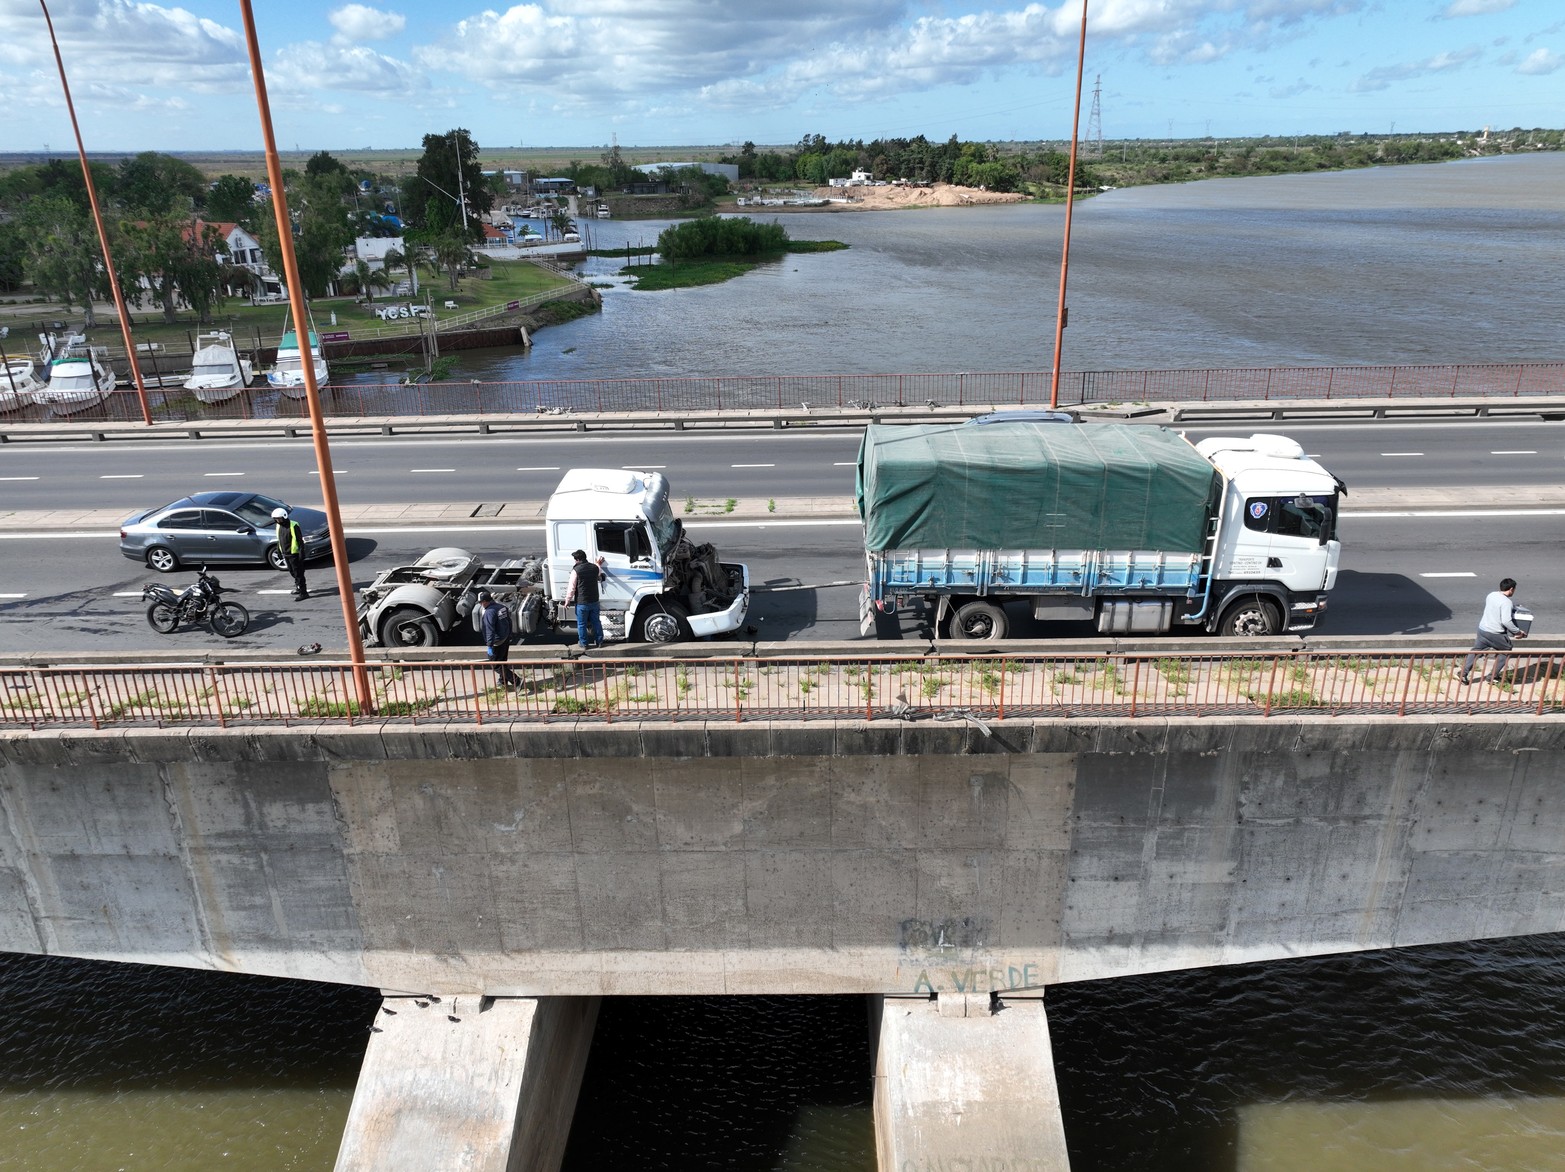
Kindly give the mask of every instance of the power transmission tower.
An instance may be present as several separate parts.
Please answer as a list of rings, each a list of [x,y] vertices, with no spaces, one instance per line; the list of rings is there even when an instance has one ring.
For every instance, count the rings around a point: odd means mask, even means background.
[[[1103,153],[1101,118],[1101,75],[1096,75],[1095,79],[1091,105],[1085,137],[1084,158],[1101,158]]]

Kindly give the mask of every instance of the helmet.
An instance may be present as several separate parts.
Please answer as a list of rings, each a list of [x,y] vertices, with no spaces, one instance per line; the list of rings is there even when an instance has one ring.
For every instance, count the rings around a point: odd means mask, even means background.
[[[273,520],[283,520],[288,518],[288,511],[284,508],[278,507],[272,511],[271,516]]]

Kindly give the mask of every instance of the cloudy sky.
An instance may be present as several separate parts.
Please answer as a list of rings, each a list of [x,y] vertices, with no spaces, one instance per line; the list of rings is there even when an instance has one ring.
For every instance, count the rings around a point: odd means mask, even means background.
[[[286,150],[416,147],[424,133],[466,126],[481,147],[603,145],[785,144],[815,132],[833,139],[925,135],[982,140],[1068,137],[1081,0],[1026,5],[994,0],[550,0],[486,9],[462,1],[330,5],[308,0],[253,0],[279,146]],[[1559,0],[1090,0],[1082,124],[1086,132],[1094,77],[1101,76],[1101,128],[1106,139],[1565,126],[1565,5]],[[255,150],[261,144],[238,0],[175,6],[114,0],[48,0],[89,150]],[[0,151],[68,150],[70,131],[39,0],[0,0],[0,67],[6,80]]]

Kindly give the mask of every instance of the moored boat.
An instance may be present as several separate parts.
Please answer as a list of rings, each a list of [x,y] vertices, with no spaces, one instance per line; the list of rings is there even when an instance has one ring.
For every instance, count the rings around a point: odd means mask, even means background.
[[[253,367],[249,360],[240,356],[231,335],[226,330],[198,335],[191,375],[184,381],[183,386],[194,393],[200,401],[210,404],[220,403],[236,396],[249,386],[254,374]]]
[[[49,362],[49,384],[32,395],[36,402],[49,407],[55,415],[74,414],[101,403],[114,388],[116,380],[107,360],[105,347],[87,345],[83,335],[73,335],[58,354]]]
[[[36,400],[36,392],[44,388],[44,384],[37,376],[33,362],[25,358],[7,358],[0,370],[0,412],[11,412],[33,405]]]
[[[268,384],[290,398],[303,399],[306,395],[303,354],[295,330],[290,329],[281,336],[275,366],[267,374]],[[321,350],[319,338],[313,329],[308,334],[308,345],[313,358],[313,368],[317,387],[324,386],[328,380],[329,371]]]

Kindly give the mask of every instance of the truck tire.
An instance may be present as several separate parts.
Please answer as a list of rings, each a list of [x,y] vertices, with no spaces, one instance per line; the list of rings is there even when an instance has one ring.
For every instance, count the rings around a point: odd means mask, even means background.
[[[381,623],[381,640],[383,646],[397,648],[433,647],[439,643],[438,629],[430,618],[411,607],[401,607],[391,612]]]
[[[981,601],[971,601],[958,608],[950,621],[952,638],[983,640],[998,640],[1007,637],[1008,623],[1002,608],[992,603]]]
[[[1244,637],[1260,637],[1274,635],[1280,630],[1281,624],[1276,605],[1256,595],[1232,603],[1223,614],[1218,626],[1217,634],[1225,636]]]
[[[633,625],[631,636],[632,641],[660,644],[667,644],[690,639],[692,635],[687,620],[687,613],[681,604],[650,600],[639,610]]]

